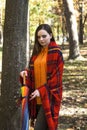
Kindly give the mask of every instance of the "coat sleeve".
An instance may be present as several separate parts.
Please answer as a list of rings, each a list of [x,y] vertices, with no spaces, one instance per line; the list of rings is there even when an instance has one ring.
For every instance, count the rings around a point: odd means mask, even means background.
[[[56,52],[55,58],[56,56],[56,65],[51,66],[50,64],[50,67],[48,69],[50,70],[48,76],[49,74],[48,78],[47,83],[44,85],[38,88],[38,89],[40,93],[41,98],[43,107],[44,107],[45,113],[49,128],[49,130],[56,130],[58,123],[58,116],[60,108],[60,105],[62,97],[62,81],[63,67],[64,63],[62,54],[59,50],[57,54]]]

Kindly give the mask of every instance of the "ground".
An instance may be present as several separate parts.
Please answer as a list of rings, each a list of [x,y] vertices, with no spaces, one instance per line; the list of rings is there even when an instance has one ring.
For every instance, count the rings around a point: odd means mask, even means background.
[[[64,68],[63,81],[63,98],[60,113],[59,119],[59,123],[58,130],[87,130],[87,58],[87,43],[83,44],[85,45],[80,45],[80,49],[81,55],[82,56],[84,57],[80,57],[80,58],[73,61],[72,60],[68,61],[67,58],[68,51],[68,47],[67,45],[63,51],[62,49],[63,53],[65,62]]]

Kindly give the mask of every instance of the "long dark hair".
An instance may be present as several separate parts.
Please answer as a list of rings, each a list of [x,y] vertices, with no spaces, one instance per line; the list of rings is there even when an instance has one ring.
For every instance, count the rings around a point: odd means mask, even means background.
[[[55,41],[52,31],[51,27],[47,24],[40,24],[37,28],[35,34],[35,42],[33,50],[32,56],[37,55],[41,52],[42,46],[39,44],[37,34],[38,34],[38,30],[39,31],[42,29],[46,31],[50,34],[52,34],[52,36],[51,41]]]

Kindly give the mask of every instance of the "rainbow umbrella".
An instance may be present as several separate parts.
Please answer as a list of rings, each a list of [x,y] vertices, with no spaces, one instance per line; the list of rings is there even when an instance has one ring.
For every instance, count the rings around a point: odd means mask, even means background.
[[[24,73],[23,80],[23,86],[21,88],[22,104],[22,126],[21,130],[29,130],[29,115],[28,102],[28,97],[29,89],[26,85],[25,75]]]

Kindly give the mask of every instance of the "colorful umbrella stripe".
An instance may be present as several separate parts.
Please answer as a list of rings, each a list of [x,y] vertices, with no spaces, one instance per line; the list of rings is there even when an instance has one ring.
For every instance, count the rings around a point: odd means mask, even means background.
[[[29,88],[25,85],[26,86],[22,86],[21,89],[22,103],[22,129],[20,130],[29,130],[29,115],[28,102],[28,98]]]

